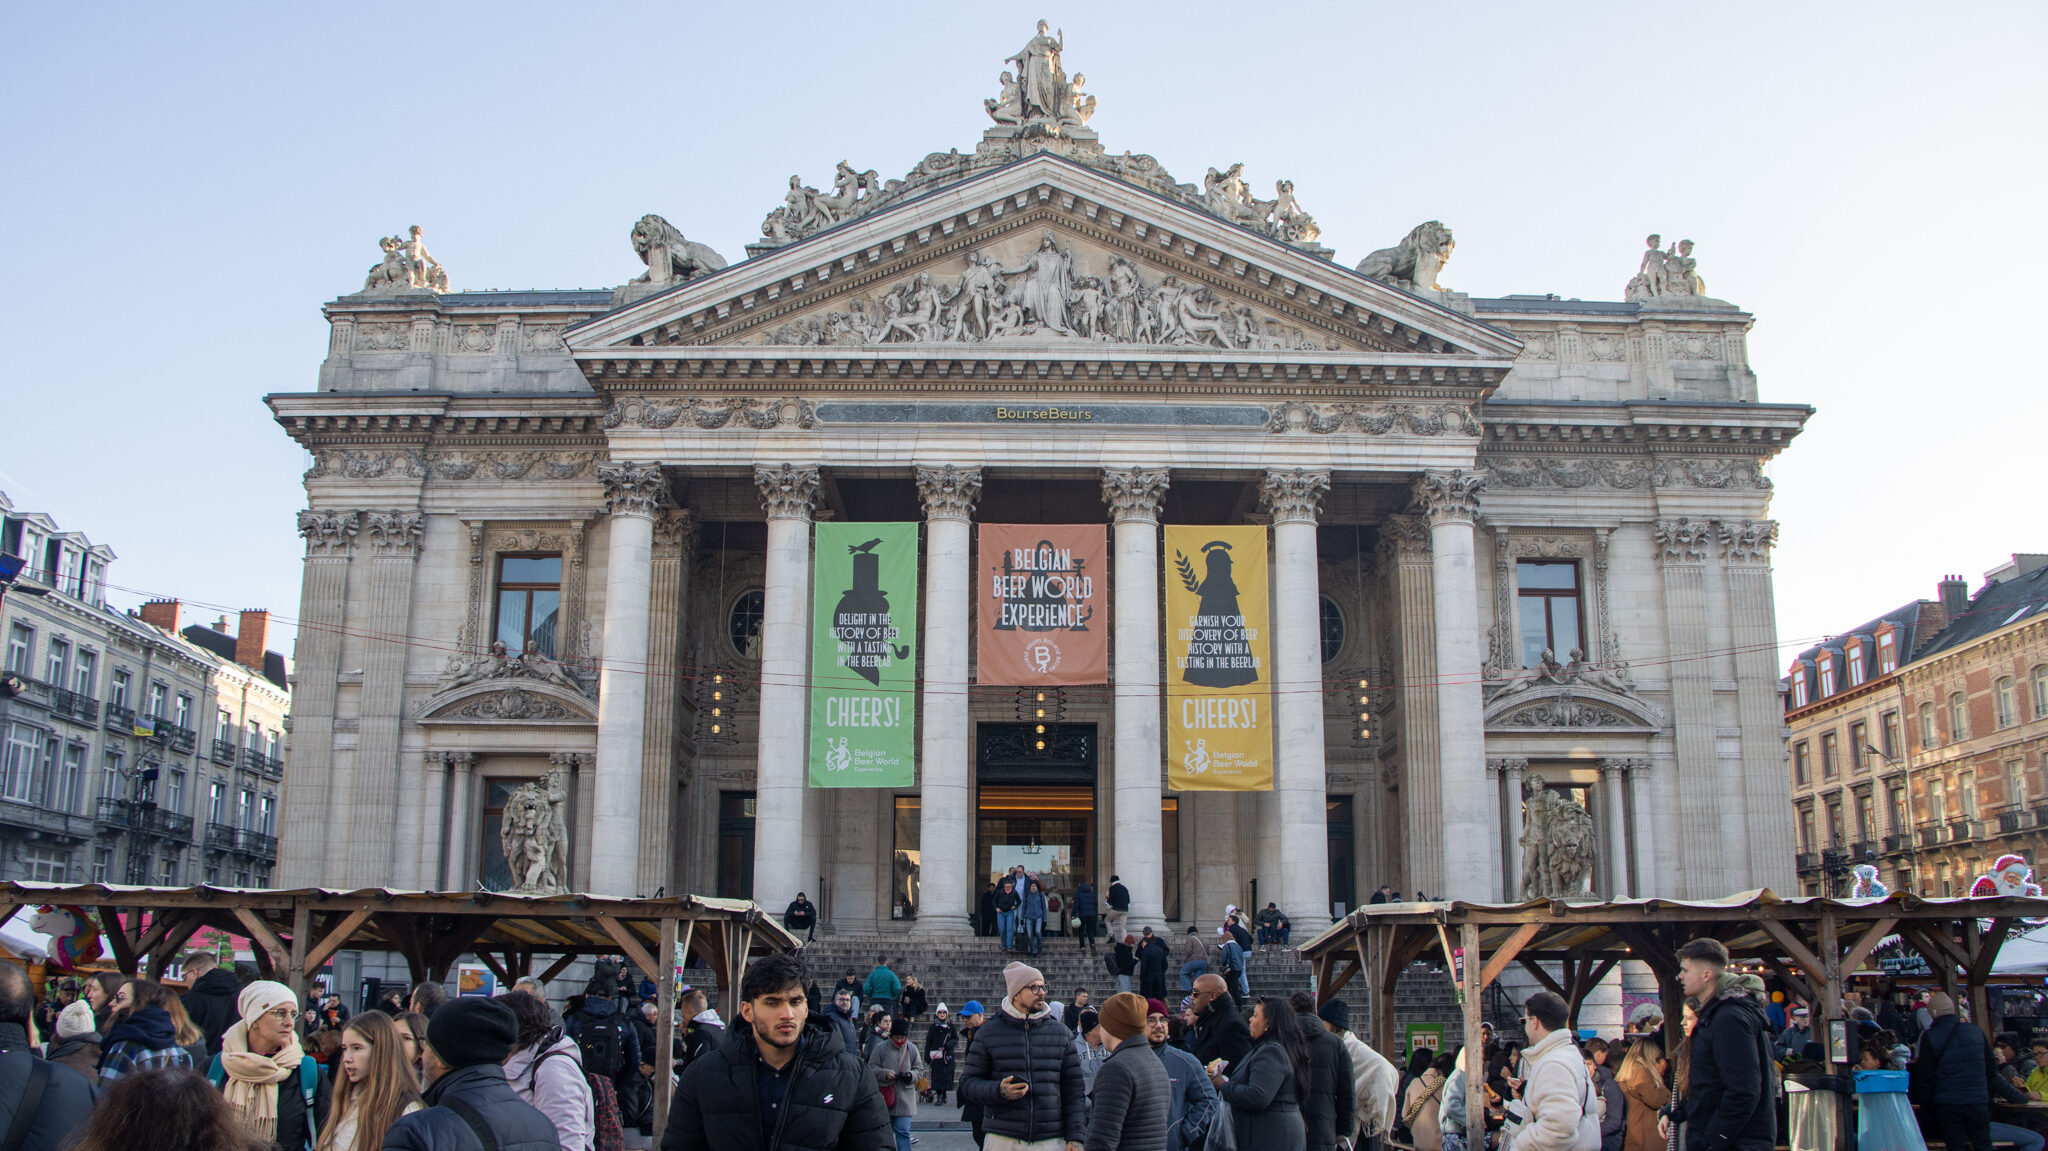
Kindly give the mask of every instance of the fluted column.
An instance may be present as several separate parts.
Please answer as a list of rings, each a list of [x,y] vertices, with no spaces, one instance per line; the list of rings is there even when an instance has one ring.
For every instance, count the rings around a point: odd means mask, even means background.
[[[1429,890],[1431,897],[1481,901],[1495,898],[1499,877],[1489,874],[1491,853],[1474,849],[1497,824],[1484,785],[1484,728],[1475,561],[1474,525],[1484,473],[1455,470],[1425,473],[1415,489],[1431,531],[1436,664],[1438,676],[1438,721],[1444,850],[1444,891]]]
[[[970,830],[973,825],[968,806],[970,593],[971,515],[982,485],[979,468],[918,467],[916,477],[926,516],[924,615],[924,679],[921,744],[920,872],[921,886],[916,933],[957,937],[967,929],[970,897],[968,883]]]
[[[1504,901],[1515,902],[1522,898],[1521,887],[1522,880],[1521,867],[1522,849],[1520,842],[1524,833],[1523,791],[1528,760],[1518,757],[1488,759],[1489,770],[1497,771],[1504,786],[1506,840],[1503,846],[1502,884]]]
[[[1742,834],[1729,841],[1723,819],[1726,802],[1739,802],[1739,797],[1723,796],[1714,732],[1708,607],[1704,566],[1712,533],[1709,521],[1681,517],[1659,520],[1654,529],[1660,556],[1671,685],[1673,739],[1676,755],[1677,810],[1683,812],[1672,874],[1677,887],[1658,894],[1684,898],[1710,897],[1733,889],[1730,849],[1739,849]]]
[[[1418,517],[1388,516],[1379,528],[1383,563],[1392,576],[1398,623],[1396,631],[1399,649],[1400,780],[1405,880],[1402,891],[1441,891],[1444,842],[1440,820],[1442,801],[1438,739],[1438,708],[1432,563],[1429,530]]]
[[[1782,702],[1776,691],[1778,672],[1774,657],[1778,650],[1770,556],[1778,525],[1770,520],[1717,521],[1728,586],[1742,752],[1739,777],[1729,785],[1747,799],[1745,855],[1750,864],[1738,885],[1744,889],[1767,886],[1780,890],[1794,889],[1793,861],[1797,850],[1792,808],[1770,796],[1783,794],[1785,745],[1778,733],[1783,723]]]
[[[610,518],[603,639],[603,668],[600,691],[589,874],[585,891],[608,896],[629,897],[638,894],[638,840],[646,714],[654,518],[667,501],[667,483],[658,463],[618,462],[599,465]]]
[[[1330,916],[1324,720],[1317,531],[1321,500],[1331,484],[1328,470],[1296,469],[1267,471],[1262,484],[1263,501],[1272,518],[1275,578],[1272,611],[1277,756],[1274,789],[1278,812],[1280,874],[1276,897],[1289,915],[1292,928],[1304,938],[1329,926]]]
[[[1602,789],[1600,802],[1605,814],[1607,824],[1603,854],[1607,862],[1607,896],[1612,899],[1629,898],[1627,864],[1626,823],[1623,802],[1623,774],[1631,762],[1626,760],[1604,760],[1600,766]]]
[[[412,870],[401,873],[401,882],[406,886],[421,889],[439,890],[443,887],[447,854],[442,842],[442,830],[448,826],[446,809],[449,768],[446,751],[430,750],[422,756],[422,770],[417,786],[406,793],[418,796],[417,811],[408,815],[401,831],[413,842],[409,854]]]
[[[663,513],[653,524],[650,568],[649,671],[640,780],[636,893],[650,896],[659,889],[676,893],[671,832],[676,818],[676,726],[679,700],[689,682],[679,666],[685,627],[683,608],[695,546],[696,524],[688,508]]]
[[[1134,926],[1159,923],[1163,916],[1161,791],[1162,753],[1160,659],[1159,510],[1170,481],[1168,469],[1110,469],[1103,473],[1103,499],[1110,507],[1115,548],[1114,683],[1114,857],[1110,871],[1120,876],[1131,896],[1129,915]]]
[[[347,605],[347,575],[361,516],[358,511],[304,510],[297,514],[298,529],[306,541],[293,702],[291,764],[284,786],[279,885],[286,887],[317,886],[332,881],[326,870],[329,819],[341,795],[331,790],[335,782],[333,737],[341,641]]]
[[[812,508],[821,478],[817,466],[776,465],[756,465],[755,478],[767,516],[762,652],[756,794],[756,849],[753,899],[777,912],[805,888],[806,727]]]
[[[475,754],[466,751],[447,753],[446,762],[453,771],[454,779],[450,797],[448,868],[445,880],[446,890],[461,892],[473,889],[477,879],[473,863],[476,830],[470,825],[475,807],[474,782]]]
[[[393,838],[398,821],[391,817],[391,800],[400,791],[400,727],[403,710],[413,582],[424,518],[420,512],[397,509],[365,512],[363,519],[371,544],[359,739],[349,775],[348,804],[335,812],[331,831],[340,832],[346,844],[343,874],[326,880],[350,887],[379,885],[389,880],[395,864]]]

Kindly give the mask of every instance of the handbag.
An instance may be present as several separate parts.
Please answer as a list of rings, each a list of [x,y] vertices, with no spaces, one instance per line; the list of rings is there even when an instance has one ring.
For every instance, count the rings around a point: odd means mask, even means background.
[[[893,1109],[896,1104],[896,1089],[894,1084],[884,1084],[880,1089],[882,1100],[887,1108]]]

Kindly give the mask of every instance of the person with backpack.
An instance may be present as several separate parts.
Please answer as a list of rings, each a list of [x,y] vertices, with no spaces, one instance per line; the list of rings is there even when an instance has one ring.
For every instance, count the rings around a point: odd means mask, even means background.
[[[1681,986],[1697,1018],[1684,1053],[1689,1062],[1686,1093],[1668,1109],[1659,1130],[1668,1139],[1671,1124],[1683,1123],[1687,1151],[1771,1151],[1777,1140],[1775,1066],[1769,1058],[1770,1037],[1762,1003],[1762,980],[1726,971],[1729,959],[1725,944],[1703,937],[1678,948]],[[1977,1086],[1983,1088],[1981,1066]]]
[[[518,992],[502,999],[517,1021],[518,1030],[513,1052],[504,1064],[505,1077],[515,1094],[546,1116],[555,1126],[563,1151],[618,1151],[623,1145],[620,1118],[614,1097],[608,1114],[600,1115],[596,1099],[609,1081],[585,1075],[579,1045],[563,1033],[546,1001]]]
[[[317,1144],[319,1131],[326,1126],[332,1101],[332,1084],[317,1059],[302,1048],[296,1029],[298,1000],[289,987],[275,981],[257,980],[243,988],[236,999],[239,1019],[223,1036],[222,1049],[210,1063],[207,1075],[245,1126],[282,1151],[308,1151]]]
[[[608,961],[600,961],[586,986],[582,1006],[563,1018],[564,1031],[579,1045],[584,1073],[609,1081],[615,1097],[636,1091],[643,1054],[636,1031],[617,1003],[618,967]]]
[[[506,1078],[503,1062],[511,1055],[518,1036],[518,1021],[511,1008],[498,1000],[480,997],[461,997],[445,1002],[429,1020],[424,1060],[431,1081],[423,1095],[426,1109],[400,1118],[388,1132],[382,1151],[563,1151],[555,1127],[546,1116],[515,1094]]]
[[[60,1146],[91,1118],[97,1092],[91,1080],[70,1067],[42,1060],[29,1036],[36,1006],[34,989],[24,967],[0,962],[0,1137],[20,1128],[24,1147],[54,1148]]]

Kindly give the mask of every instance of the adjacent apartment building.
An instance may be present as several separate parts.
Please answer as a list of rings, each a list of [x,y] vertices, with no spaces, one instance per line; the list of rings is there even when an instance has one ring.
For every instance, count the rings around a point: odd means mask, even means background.
[[[107,607],[105,593],[114,551],[35,512],[20,511],[0,492],[0,555],[20,564],[0,599],[0,635],[5,635],[5,675],[0,680],[0,880],[258,886],[271,884],[277,853],[275,827],[283,776],[290,693],[284,656],[266,648],[268,612],[244,611],[238,621],[179,628],[180,604],[156,600],[129,614]]]
[[[1784,682],[1789,755],[1801,889],[1807,894],[1847,894],[1854,866],[1873,863],[1886,885],[1932,896],[1964,894],[1998,857],[2011,852],[2035,861],[2048,841],[2048,794],[2044,794],[2042,740],[2048,736],[2048,555],[2017,554],[1987,574],[1975,595],[1959,575],[1940,581],[1935,599],[1915,601],[1798,654]]]

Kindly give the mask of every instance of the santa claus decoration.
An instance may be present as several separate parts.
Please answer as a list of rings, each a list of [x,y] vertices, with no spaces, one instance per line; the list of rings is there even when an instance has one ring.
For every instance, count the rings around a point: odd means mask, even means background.
[[[2032,871],[2026,860],[2019,855],[2007,854],[1998,858],[1989,873],[1976,878],[1968,895],[1975,897],[2020,896],[2037,897],[2042,895],[2043,889],[2032,881]]]

